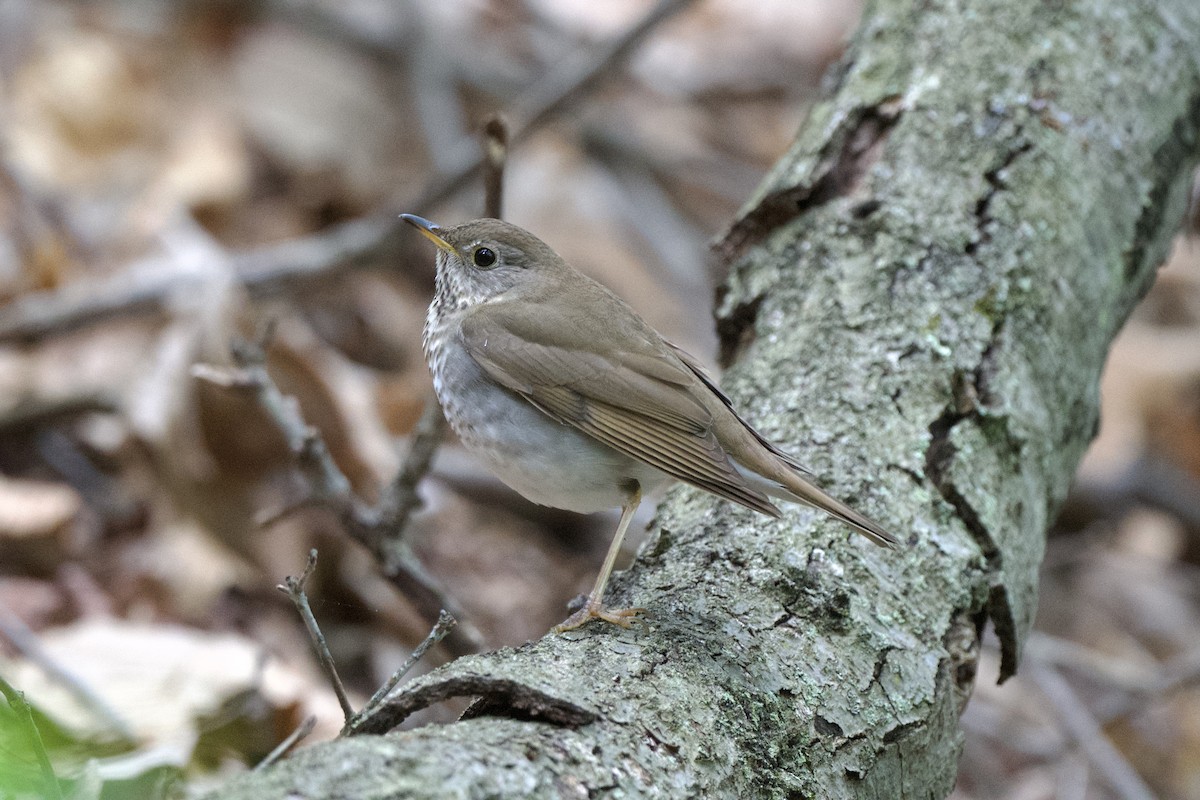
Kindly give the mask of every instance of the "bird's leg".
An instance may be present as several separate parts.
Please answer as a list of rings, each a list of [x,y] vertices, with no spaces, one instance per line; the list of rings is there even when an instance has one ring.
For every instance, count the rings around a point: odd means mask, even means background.
[[[557,633],[577,628],[594,618],[598,618],[625,628],[629,627],[643,608],[606,609],[602,603],[603,593],[630,522],[641,501],[640,486],[635,482],[633,488],[622,506],[622,512],[614,537],[594,586],[583,608],[573,614],[566,620],[552,629]]]

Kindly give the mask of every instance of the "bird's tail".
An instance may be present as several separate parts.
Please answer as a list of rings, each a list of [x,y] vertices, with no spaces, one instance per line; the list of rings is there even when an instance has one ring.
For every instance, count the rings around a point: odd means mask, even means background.
[[[782,499],[804,504],[822,510],[852,527],[877,545],[893,548],[899,546],[899,539],[876,522],[843,503],[795,473],[789,473],[790,479],[776,492],[767,491]]]
[[[735,464],[735,468],[757,489],[772,497],[802,504],[821,510],[850,526],[877,545],[894,548],[900,544],[899,539],[876,522],[828,494],[807,479],[807,473],[789,457],[772,447],[775,457],[766,466],[769,476],[758,473],[740,464]]]

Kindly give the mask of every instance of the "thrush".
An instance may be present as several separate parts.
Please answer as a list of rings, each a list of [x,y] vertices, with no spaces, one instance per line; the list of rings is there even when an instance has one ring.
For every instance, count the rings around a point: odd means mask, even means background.
[[[567,264],[553,249],[524,229],[496,219],[480,219],[444,229],[414,214],[402,216],[437,246],[435,294],[426,318],[422,344],[445,417],[462,443],[513,489],[535,503],[585,514],[620,507],[621,514],[612,543],[586,604],[554,630],[570,630],[596,618],[627,627],[643,608],[605,608],[602,595],[625,534],[644,494],[672,481],[682,481],[772,517],[782,516],[772,497],[822,509],[879,545],[896,546],[897,539],[880,525],[815,486],[810,473],[741,418],[729,400],[695,358],[665,340],[627,304],[608,289]]]

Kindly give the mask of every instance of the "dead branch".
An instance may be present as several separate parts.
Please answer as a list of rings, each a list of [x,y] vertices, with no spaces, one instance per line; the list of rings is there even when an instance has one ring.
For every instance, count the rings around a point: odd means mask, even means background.
[[[373,507],[356,496],[348,479],[331,456],[320,433],[306,423],[294,398],[283,395],[266,370],[262,354],[254,348],[236,347],[234,351],[235,368],[222,368],[207,364],[196,364],[191,371],[195,377],[228,388],[252,393],[284,435],[297,459],[297,463],[309,486],[309,496],[304,499],[304,505],[320,505],[336,515],[353,538],[368,548],[380,563],[383,574],[409,598],[423,616],[435,620],[443,608],[461,618],[456,605],[435,579],[428,575],[401,535],[408,515],[401,517],[384,503]],[[483,639],[473,626],[462,624],[447,637],[447,647],[456,654],[478,651]],[[414,469],[413,488],[422,473]],[[405,506],[410,513],[416,504]]]
[[[327,643],[311,609],[305,589],[305,584],[315,568],[317,561],[317,551],[314,547],[310,552],[305,568],[299,577],[287,576],[282,584],[275,587],[285,593],[293,603],[306,627],[322,668],[333,688],[347,722],[353,717],[354,713]]]

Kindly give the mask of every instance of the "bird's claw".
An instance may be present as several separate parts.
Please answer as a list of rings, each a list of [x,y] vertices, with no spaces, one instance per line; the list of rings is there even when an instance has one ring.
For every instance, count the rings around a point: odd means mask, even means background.
[[[642,608],[625,608],[613,609],[607,608],[598,602],[588,602],[583,608],[573,614],[566,620],[553,628],[553,632],[560,633],[578,628],[593,619],[599,619],[624,628],[629,628],[646,609]]]

